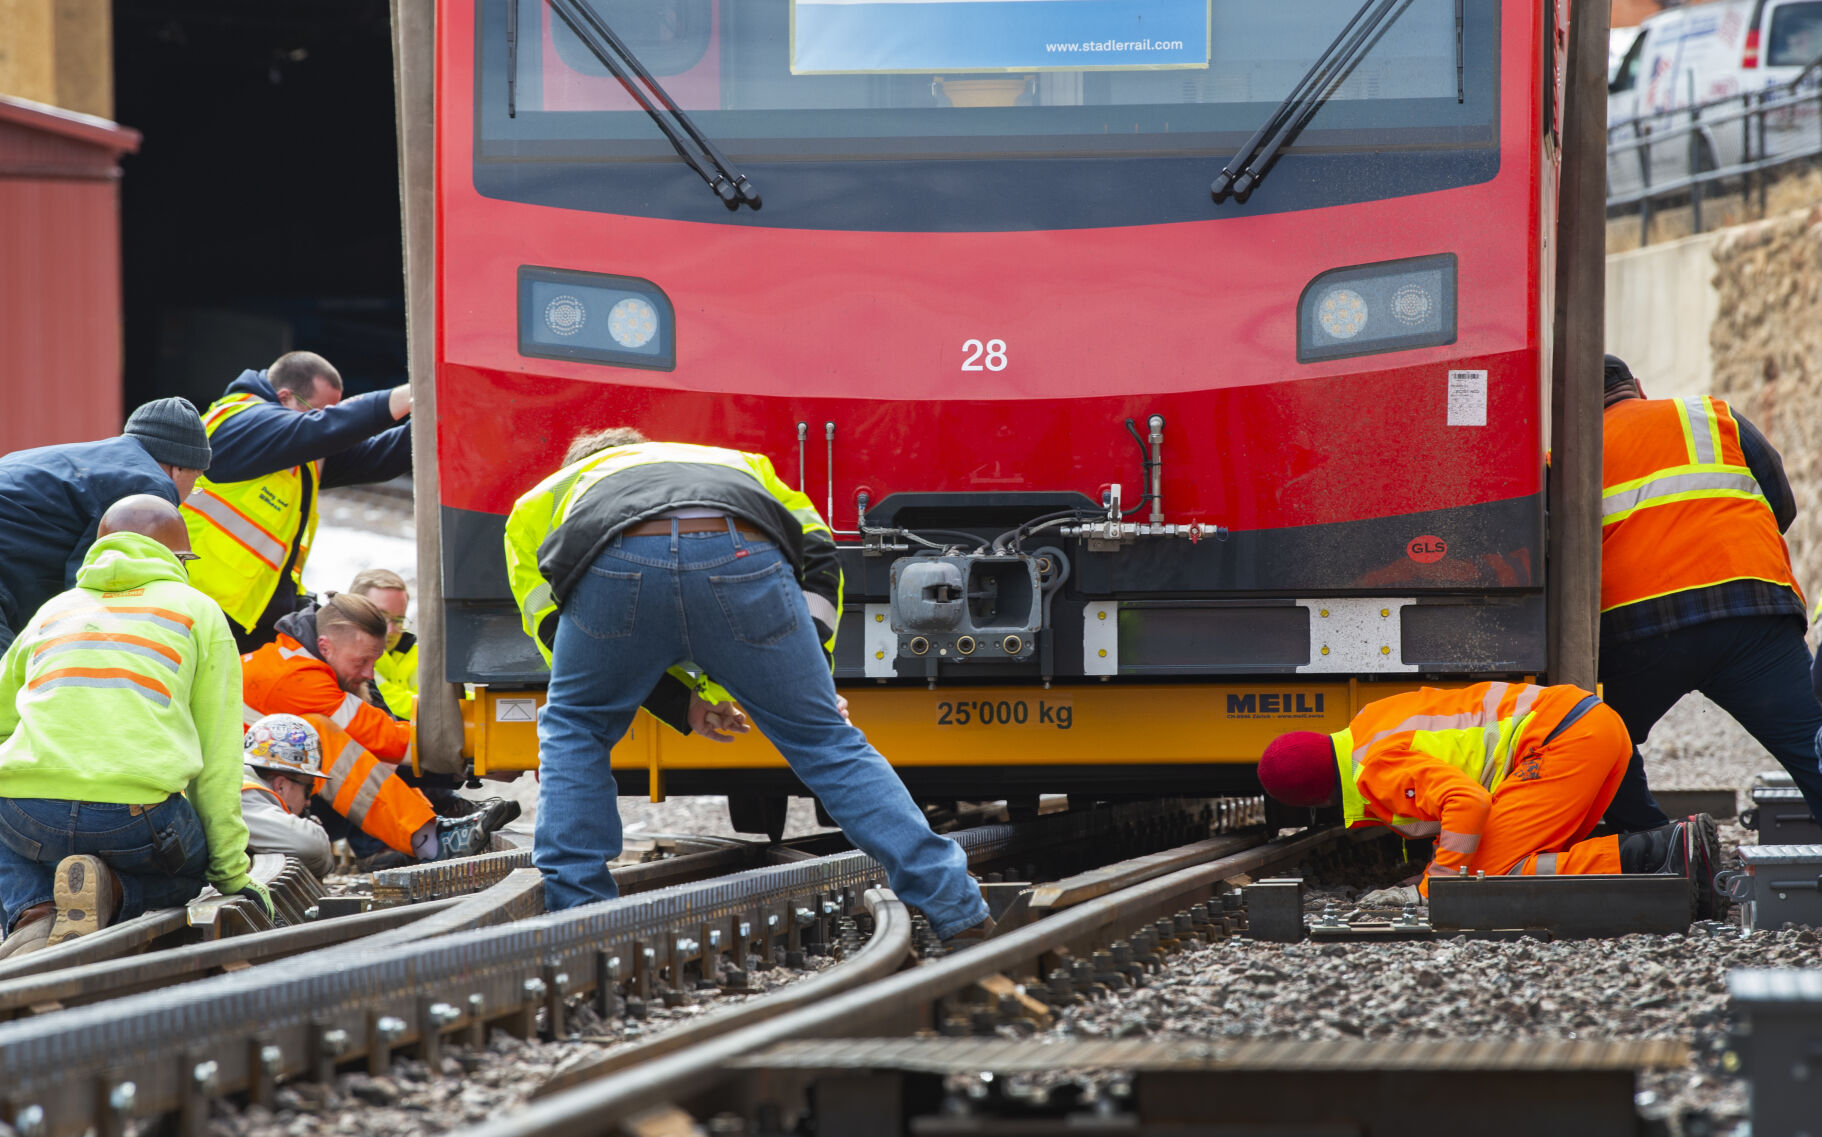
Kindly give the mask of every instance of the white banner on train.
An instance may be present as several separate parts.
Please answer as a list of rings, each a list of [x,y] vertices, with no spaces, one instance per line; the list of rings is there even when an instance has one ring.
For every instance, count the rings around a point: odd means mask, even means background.
[[[799,74],[961,73],[1049,70],[1138,69],[1206,67],[1210,57],[1210,6],[1207,0],[792,0],[792,73]]]

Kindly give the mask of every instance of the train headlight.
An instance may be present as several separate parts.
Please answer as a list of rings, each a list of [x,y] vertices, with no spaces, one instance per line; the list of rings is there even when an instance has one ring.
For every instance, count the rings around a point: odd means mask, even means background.
[[[1323,330],[1334,339],[1351,339],[1360,333],[1367,321],[1368,314],[1366,303],[1358,293],[1351,289],[1337,288],[1329,291],[1323,298],[1318,308],[1318,320]]]
[[[652,282],[638,278],[522,265],[518,273],[519,353],[534,357],[577,360],[630,367],[669,370],[675,367],[675,312],[666,294]]]
[[[1457,262],[1453,253],[1329,270],[1306,285],[1298,306],[1298,361],[1310,362],[1452,343],[1456,337],[1456,294]]]
[[[651,303],[642,297],[632,296],[618,301],[609,312],[608,323],[609,332],[613,339],[623,347],[631,349],[644,348],[658,332],[658,316]]]

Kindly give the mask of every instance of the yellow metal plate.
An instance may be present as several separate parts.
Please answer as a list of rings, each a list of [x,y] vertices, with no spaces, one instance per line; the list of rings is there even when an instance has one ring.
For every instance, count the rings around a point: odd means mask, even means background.
[[[1340,680],[1218,684],[1098,684],[1044,689],[1033,687],[846,688],[854,722],[893,764],[906,767],[1202,763],[1252,763],[1272,738],[1291,730],[1338,732],[1365,702],[1419,687],[1419,683]],[[677,734],[642,712],[611,756],[614,768],[679,769],[757,769],[782,767],[783,757],[757,732],[727,744]],[[535,707],[543,702],[543,692],[487,691],[472,703],[477,718],[470,731],[476,772],[536,768]]]

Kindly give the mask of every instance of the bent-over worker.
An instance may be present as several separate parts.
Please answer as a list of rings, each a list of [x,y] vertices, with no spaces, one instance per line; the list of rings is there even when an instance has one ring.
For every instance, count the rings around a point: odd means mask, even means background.
[[[294,715],[278,714],[262,717],[249,727],[243,741],[245,770],[241,796],[242,814],[249,833],[249,852],[278,854],[296,858],[320,878],[326,876],[334,866],[331,842],[321,822],[310,816],[310,803],[323,780],[322,753],[317,733],[310,723]]]
[[[99,441],[56,445],[14,452],[0,457],[0,651],[46,601],[76,585],[77,573],[96,534],[99,518],[115,502],[133,495],[150,494],[179,506],[211,461],[209,441],[195,407],[180,397],[146,402],[129,417],[120,436]]]
[[[297,608],[304,593],[302,578],[318,519],[319,492],[323,489],[388,480],[409,471],[411,456],[409,424],[397,423],[410,413],[411,397],[408,385],[344,399],[341,374],[322,356],[302,351],[283,354],[265,372],[244,371],[202,417],[214,452],[209,474],[183,505],[195,548],[203,557],[193,583],[216,599],[228,615],[243,653],[271,641],[277,620]]]
[[[1725,402],[1715,398],[1647,399],[1624,361],[1608,354],[1605,365],[1599,674],[1605,700],[1620,715],[1635,743],[1643,743],[1655,723],[1687,693],[1698,690],[1733,717],[1791,773],[1814,816],[1822,820],[1822,776],[1816,751],[1822,708],[1811,686],[1804,605],[1783,535],[1796,516],[1796,505],[1778,453],[1755,427]],[[1666,819],[1649,794],[1642,759],[1635,754],[1608,817],[1621,830],[1661,825]]]
[[[640,701],[676,664],[695,663],[733,695],[854,842],[885,866],[893,890],[923,911],[942,939],[977,938],[992,929],[984,901],[958,844],[934,833],[889,764],[841,714],[829,665],[841,604],[841,572],[832,533],[805,496],[783,484],[765,456],[706,446],[646,441],[635,429],[614,429],[578,437],[560,469],[517,500],[506,527],[507,573],[527,631],[552,667],[547,704],[539,717],[540,793],[532,860],[545,876],[547,905],[554,911],[617,895],[606,863],[620,853],[622,836],[608,752],[627,730]],[[710,721],[693,696],[691,726],[714,737],[744,724]]]
[[[210,882],[225,894],[247,891],[271,914],[271,899],[249,875],[247,832],[240,812],[239,661],[224,617],[212,600],[187,584],[181,558],[191,555],[178,507],[162,498],[141,494],[109,507],[79,572],[77,587],[48,601],[24,628],[0,663],[0,905],[8,935],[0,954],[17,954],[83,935],[151,909],[184,904]]]
[[[311,606],[280,619],[277,640],[243,657],[243,720],[248,727],[264,715],[283,713],[303,716],[317,728],[326,762],[327,785],[319,795],[319,815],[332,830],[344,820],[388,849],[423,860],[444,860],[486,851],[491,833],[519,815],[518,803],[494,798],[477,808],[463,800],[458,815],[441,816],[426,794],[400,777],[400,764],[411,762],[415,734],[413,724],[397,720],[360,696],[373,676],[373,663],[383,651],[386,617],[367,600],[346,594],[330,594],[321,608]]]
[[[1589,838],[1626,770],[1632,745],[1619,715],[1597,697],[1578,687],[1490,682],[1457,689],[1424,688],[1380,699],[1363,707],[1345,729],[1332,735],[1303,731],[1281,735],[1266,747],[1257,772],[1267,793],[1284,804],[1310,807],[1339,804],[1347,827],[1384,825],[1408,837],[1435,837],[1437,850],[1419,885],[1427,893],[1428,878],[1462,872],[1519,875],[1676,872],[1690,875],[1701,916],[1723,911],[1712,887],[1718,851],[1714,820],[1703,814],[1649,831]]]

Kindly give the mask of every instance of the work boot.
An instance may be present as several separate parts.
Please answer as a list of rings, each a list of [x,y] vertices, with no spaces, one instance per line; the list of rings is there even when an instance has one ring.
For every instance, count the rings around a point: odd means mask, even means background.
[[[101,930],[112,922],[121,902],[121,888],[111,869],[97,856],[82,855],[64,858],[57,867],[54,882],[56,913],[48,942],[53,946]]]
[[[467,817],[459,818],[441,818],[436,821],[438,851],[435,860],[440,861],[464,858],[489,851],[492,829],[487,826],[487,815],[479,813]]]
[[[490,797],[474,803],[479,813],[485,820],[486,827],[490,833],[503,828],[520,817],[522,811],[519,803],[515,800],[498,797]]]
[[[990,915],[977,924],[958,932],[942,941],[944,949],[950,953],[978,945],[992,937],[996,929],[996,922]]]
[[[0,959],[23,955],[49,946],[49,937],[55,914],[55,908],[49,904],[35,905],[22,913],[12,932],[0,941]]]
[[[1697,814],[1656,829],[1620,836],[1619,848],[1622,872],[1684,875],[1690,879],[1693,906],[1697,919],[1719,919],[1726,914],[1728,901],[1716,888],[1714,878],[1719,866],[1720,852],[1716,822],[1709,814]]]

